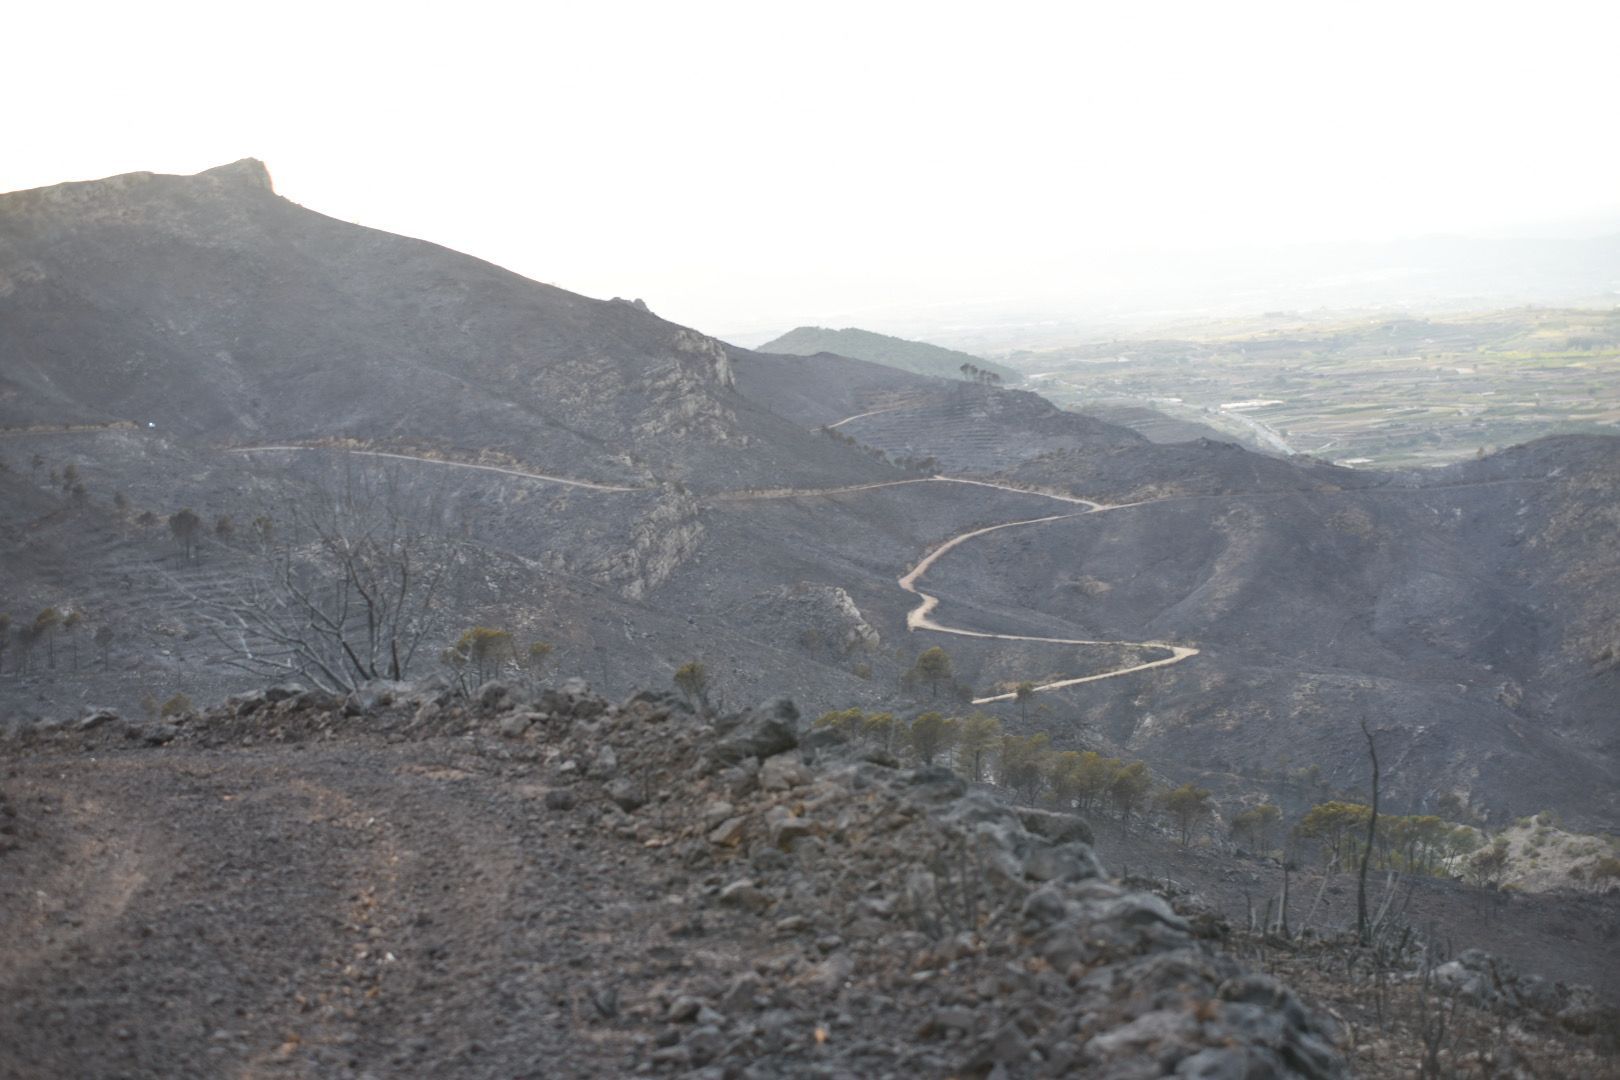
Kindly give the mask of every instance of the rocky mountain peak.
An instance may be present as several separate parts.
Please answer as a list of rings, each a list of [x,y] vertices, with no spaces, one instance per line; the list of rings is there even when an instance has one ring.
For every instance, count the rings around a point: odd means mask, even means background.
[[[209,169],[197,174],[198,177],[206,177],[225,185],[273,193],[274,189],[270,175],[264,162],[256,158],[246,157],[230,163]]]

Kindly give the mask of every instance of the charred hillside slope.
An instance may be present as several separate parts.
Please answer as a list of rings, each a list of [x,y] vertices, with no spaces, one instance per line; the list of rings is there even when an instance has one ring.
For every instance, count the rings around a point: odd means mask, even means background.
[[[782,421],[735,392],[732,348],[623,301],[597,301],[542,284],[439,246],[330,219],[275,195],[263,164],[248,159],[194,176],[131,175],[0,195],[0,428],[133,423],[185,438],[235,444],[351,438],[440,451],[497,454],[577,478],[636,483],[654,477],[720,487],[786,477],[854,480],[882,473],[872,460]]]
[[[276,197],[262,165],[247,160],[189,178],[140,174],[0,196],[0,511],[1,611],[25,621],[46,607],[85,614],[80,646],[105,625],[116,633],[90,672],[77,655],[18,671],[19,650],[6,657],[0,699],[32,716],[71,712],[86,699],[125,706],[185,689],[201,699],[237,687],[207,648],[199,610],[247,581],[257,553],[245,525],[294,496],[383,469],[421,523],[463,543],[465,573],[433,653],[470,625],[489,624],[556,645],[556,661],[617,689],[663,682],[684,661],[703,658],[729,701],[786,688],[808,706],[921,707],[899,684],[921,649],[945,645],[970,696],[997,697],[1021,682],[1109,677],[1040,694],[1033,720],[1062,744],[1125,751],[1247,782],[1313,764],[1346,789],[1362,775],[1356,717],[1387,726],[1399,766],[1388,780],[1404,811],[1456,794],[1499,816],[1554,808],[1598,827],[1615,823],[1617,653],[1613,532],[1618,439],[1550,440],[1430,474],[1380,474],[1266,457],[1210,440],[1164,446],[1023,392],[921,376],[837,356],[774,356],[735,349],[627,303],[581,298],[433,245],[332,220]],[[936,627],[911,623],[918,596],[897,583],[944,543],[993,528],[932,562],[923,585],[940,602]],[[185,506],[210,526],[198,552],[177,548],[163,522]],[[1024,710],[986,702],[1016,725]],[[1140,667],[1176,647],[1174,665]],[[1028,638],[1100,641],[1074,648]],[[977,483],[935,482],[935,470]]]

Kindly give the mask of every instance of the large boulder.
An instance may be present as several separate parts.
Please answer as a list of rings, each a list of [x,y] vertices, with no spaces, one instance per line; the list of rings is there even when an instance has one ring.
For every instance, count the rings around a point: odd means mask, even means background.
[[[765,759],[797,748],[799,744],[798,709],[789,698],[778,698],[762,706],[729,716],[720,726],[723,732],[715,742],[712,753],[713,761],[723,765],[731,765],[749,758]]]

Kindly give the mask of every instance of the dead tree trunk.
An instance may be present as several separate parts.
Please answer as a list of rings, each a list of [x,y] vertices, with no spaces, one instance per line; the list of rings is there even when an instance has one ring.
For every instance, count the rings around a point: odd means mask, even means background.
[[[1359,866],[1357,898],[1357,920],[1358,938],[1363,945],[1370,944],[1370,930],[1368,918],[1366,890],[1367,875],[1371,854],[1374,846],[1379,810],[1379,765],[1373,736],[1363,717],[1360,722],[1361,729],[1367,743],[1372,769],[1371,810],[1367,835]]]

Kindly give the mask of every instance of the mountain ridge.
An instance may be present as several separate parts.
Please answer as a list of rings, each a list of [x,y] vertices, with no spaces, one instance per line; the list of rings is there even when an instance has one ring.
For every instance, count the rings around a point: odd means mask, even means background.
[[[920,374],[946,378],[963,378],[965,365],[1008,382],[1022,382],[1022,375],[1014,369],[953,349],[852,327],[834,329],[811,326],[801,326],[757,347],[757,352],[796,355],[832,354],[879,363]]]

